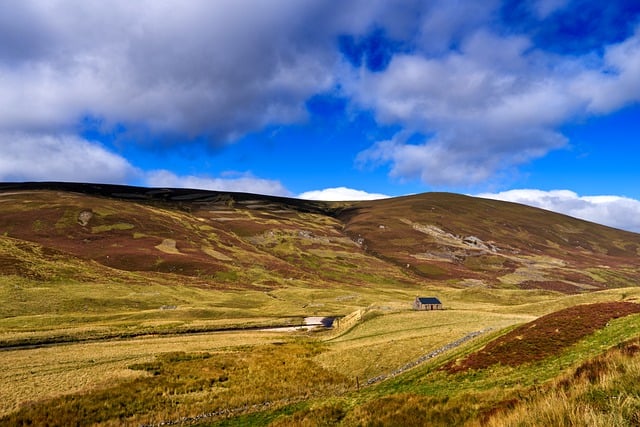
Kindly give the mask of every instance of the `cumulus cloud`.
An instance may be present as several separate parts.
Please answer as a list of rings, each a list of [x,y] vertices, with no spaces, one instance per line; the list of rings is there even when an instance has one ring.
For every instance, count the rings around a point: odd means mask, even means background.
[[[10,112],[1,119],[0,126],[49,127],[73,126],[83,114],[95,115],[109,123],[143,127],[157,133],[174,133],[193,137],[203,135],[225,140],[272,123],[292,123],[305,115],[304,102],[310,95],[328,88],[335,80],[330,68],[334,54],[326,44],[303,42],[315,4],[276,1],[221,1],[164,2],[144,1],[85,2],[81,5],[71,2],[21,2],[3,12],[3,21],[14,22],[4,28],[3,47],[0,51],[0,110]]]
[[[388,198],[391,196],[377,193],[370,193],[360,190],[353,189],[345,187],[336,187],[332,188],[328,188],[321,190],[315,190],[302,193],[297,197],[301,199],[328,201],[346,201],[369,200],[374,200]]]
[[[424,1],[347,0],[342,2],[274,0],[163,1],[89,0],[83,2],[24,0],[7,7],[0,16],[0,132],[69,137],[88,118],[107,132],[124,129],[151,146],[157,141],[178,143],[204,139],[215,145],[231,143],[247,133],[275,125],[287,125],[307,120],[306,100],[327,91],[348,98],[349,111],[371,111],[379,123],[397,126],[404,131],[390,140],[376,142],[358,157],[360,164],[390,164],[393,176],[442,185],[481,183],[503,170],[509,170],[567,144],[560,127],[570,120],[611,112],[640,99],[640,31],[596,51],[568,57],[542,50],[525,31],[500,31],[496,21],[503,3],[498,0],[453,2],[444,0]],[[382,49],[383,59],[374,69],[367,68],[370,61],[349,61],[339,47],[341,36],[362,41],[372,34],[380,35],[365,57]],[[565,0],[535,0],[527,8],[541,21],[572,5]],[[418,141],[411,135],[424,135]]]
[[[85,116],[97,117],[108,126],[124,125],[128,129],[138,129],[156,136],[168,135],[180,140],[205,136],[213,143],[224,143],[268,125],[297,123],[306,117],[305,101],[315,94],[331,89],[339,81],[340,55],[336,47],[336,37],[343,32],[363,32],[377,21],[394,33],[406,23],[407,12],[397,13],[383,1],[351,1],[339,6],[318,0],[300,2],[281,0],[158,1],[87,1],[78,6],[77,2],[25,0],[5,9],[0,20],[0,91],[1,129],[70,129]]]
[[[627,104],[640,101],[640,80],[638,76],[640,72],[640,27],[638,27],[632,37],[620,43],[606,47],[603,59],[603,63],[600,68],[585,71],[577,75],[570,86],[572,93],[586,101],[588,111],[595,114],[609,113]]]
[[[541,208],[617,228],[640,233],[640,201],[625,197],[605,195],[597,196],[580,196],[573,191],[565,190],[558,190],[546,191],[530,189],[520,189],[494,193],[488,193],[478,194],[477,197],[514,202]]]
[[[380,122],[388,124],[402,124],[403,131],[390,140],[377,142],[358,156],[358,163],[391,164],[391,176],[421,180],[427,184],[443,185],[478,184],[501,172],[521,165],[566,145],[568,141],[559,129],[566,122],[592,115],[608,113],[640,99],[640,30],[623,42],[606,47],[604,55],[596,62],[592,54],[569,59],[538,50],[527,37],[498,35],[480,27],[463,37],[459,48],[436,56],[431,56],[419,51],[394,56],[386,70],[376,73],[362,67],[345,86],[356,102],[373,111]],[[424,135],[420,141],[407,142],[412,133]]]
[[[124,158],[107,150],[98,143],[88,141],[73,135],[67,134],[52,136],[47,134],[17,133],[0,132],[0,145],[2,149],[0,156],[0,181],[77,181],[111,183],[124,183],[128,180],[135,177],[140,172]]]
[[[242,192],[267,195],[284,196],[290,196],[291,194],[278,180],[270,180],[257,178],[248,173],[241,174],[229,173],[230,177],[215,178],[194,176],[190,175],[183,176],[179,176],[167,170],[156,170],[145,173],[145,179],[146,185],[154,187],[162,187],[200,189],[219,191]]]

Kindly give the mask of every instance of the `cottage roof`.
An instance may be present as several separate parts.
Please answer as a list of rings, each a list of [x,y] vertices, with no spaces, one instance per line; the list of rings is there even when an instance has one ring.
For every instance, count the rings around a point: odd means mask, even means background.
[[[440,300],[438,298],[434,297],[417,297],[418,301],[422,304],[441,304]]]

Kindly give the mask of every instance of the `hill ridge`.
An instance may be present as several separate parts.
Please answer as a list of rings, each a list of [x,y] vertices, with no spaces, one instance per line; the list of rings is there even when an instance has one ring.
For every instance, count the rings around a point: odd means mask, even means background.
[[[202,278],[219,286],[232,285],[278,287],[288,278],[330,286],[334,284],[367,285],[379,279],[409,284],[426,280],[461,287],[473,286],[552,290],[573,293],[630,285],[639,280],[640,235],[599,225],[552,212],[517,204],[449,193],[430,193],[371,201],[322,202],[253,194],[189,189],[151,188],[106,184],[47,182],[0,183],[0,234],[33,242],[111,267],[129,271],[152,271]],[[261,273],[247,276],[247,268],[257,265]],[[365,267],[376,274],[366,274]]]

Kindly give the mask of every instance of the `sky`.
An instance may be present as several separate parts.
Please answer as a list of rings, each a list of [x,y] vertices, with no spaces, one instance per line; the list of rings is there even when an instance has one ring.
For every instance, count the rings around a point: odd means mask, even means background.
[[[75,181],[236,191],[325,200],[353,200],[388,197],[434,191],[449,191],[528,204],[640,233],[640,3],[636,0],[467,0],[179,0],[41,0],[0,0],[0,181]]]

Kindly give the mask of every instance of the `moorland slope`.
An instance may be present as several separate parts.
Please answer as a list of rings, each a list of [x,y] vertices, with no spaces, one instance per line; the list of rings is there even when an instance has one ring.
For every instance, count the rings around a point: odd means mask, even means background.
[[[65,254],[119,270],[177,274],[197,285],[218,287],[277,288],[295,280],[307,286],[355,285],[366,286],[384,281],[408,284],[426,280],[454,286],[475,286],[530,289],[535,288],[570,293],[631,285],[639,280],[640,235],[610,228],[527,206],[446,193],[431,193],[367,202],[319,202],[248,194],[179,189],[152,189],[123,186],[59,183],[0,184],[0,235],[37,244],[50,253]],[[11,254],[0,254],[0,265],[12,264],[14,269],[29,269]]]

